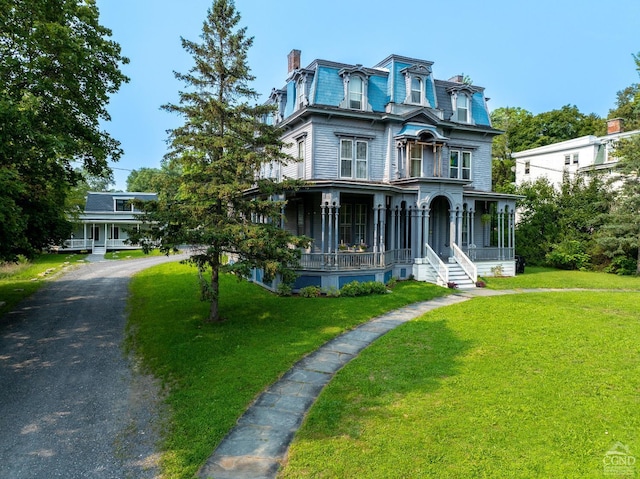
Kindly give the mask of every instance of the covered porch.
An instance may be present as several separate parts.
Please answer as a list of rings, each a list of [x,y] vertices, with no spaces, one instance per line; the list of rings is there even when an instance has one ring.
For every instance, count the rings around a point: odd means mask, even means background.
[[[357,189],[349,185],[331,188],[312,188],[288,198],[283,226],[296,234],[309,236],[313,241],[311,247],[301,253],[299,279],[294,288],[312,285],[323,287],[339,287],[347,280],[373,280],[386,282],[393,277],[400,279],[414,278],[446,285],[450,278],[463,272],[469,283],[475,285],[478,275],[487,276],[498,271],[503,275],[515,275],[515,198],[482,193],[464,194],[461,186],[458,197],[447,194],[426,194],[418,188],[410,190],[386,186],[381,188],[370,187],[368,192],[359,184]]]

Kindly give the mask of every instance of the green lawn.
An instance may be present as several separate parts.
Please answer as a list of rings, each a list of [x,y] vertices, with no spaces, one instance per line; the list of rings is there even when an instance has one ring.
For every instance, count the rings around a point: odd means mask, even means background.
[[[162,254],[159,250],[155,249],[147,253],[140,249],[136,250],[127,250],[113,251],[109,252],[104,255],[105,259],[112,260],[123,260],[136,259],[151,256],[158,256]]]
[[[51,278],[82,261],[87,255],[69,254],[43,254],[30,261],[23,260],[17,263],[6,263],[0,264],[0,316],[12,310],[20,301],[33,293],[43,286],[45,280]]]
[[[487,286],[492,289],[535,288],[554,288],[619,289],[640,290],[640,277],[634,276],[621,276],[596,272],[568,271],[542,267],[525,267],[525,274],[507,278],[496,278],[490,277],[485,279]]]
[[[220,324],[205,324],[209,304],[199,302],[196,269],[176,263],[169,263],[145,270],[134,277],[131,284],[132,297],[129,304],[129,344],[139,354],[147,368],[167,385],[166,401],[172,414],[166,428],[162,463],[165,476],[173,479],[191,478],[255,397],[302,357],[330,339],[369,319],[400,306],[450,293],[447,289],[424,283],[404,282],[398,283],[391,294],[352,298],[320,298],[278,297],[255,285],[226,276],[222,277],[220,306],[222,315],[228,319]]]
[[[293,443],[282,478],[427,478],[604,478],[603,461],[606,452],[619,440],[638,456],[640,452],[640,303],[638,293],[566,292],[562,293],[534,293],[475,299],[458,305],[436,310],[385,335],[339,372],[320,397]]]

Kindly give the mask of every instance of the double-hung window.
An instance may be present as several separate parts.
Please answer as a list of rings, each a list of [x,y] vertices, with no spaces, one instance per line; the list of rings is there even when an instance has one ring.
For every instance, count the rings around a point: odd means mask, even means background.
[[[115,211],[124,212],[129,212],[133,210],[133,204],[131,203],[131,199],[116,199],[115,202]]]
[[[300,179],[304,178],[305,174],[305,139],[303,138],[298,141],[297,145],[298,173],[298,178]]]
[[[452,104],[454,113],[453,116],[453,120],[458,122],[469,123],[470,121],[470,100],[468,95],[462,92],[458,92],[452,95]]]
[[[368,142],[360,140],[341,139],[340,144],[340,178],[363,179],[368,179]]]
[[[409,177],[421,177],[422,175],[423,149],[422,145],[418,144],[412,144],[410,148],[410,154]]]
[[[363,80],[360,76],[356,75],[352,75],[349,79],[348,90],[348,102],[349,108],[354,109],[361,110],[363,109],[364,95],[364,84]]]
[[[472,155],[470,151],[451,150],[450,155],[450,167],[449,171],[450,173],[449,177],[456,179],[463,179],[467,180],[471,179],[471,165]]]
[[[411,103],[418,104],[422,104],[423,88],[423,82],[419,77],[413,76],[411,79],[411,90],[410,95]]]

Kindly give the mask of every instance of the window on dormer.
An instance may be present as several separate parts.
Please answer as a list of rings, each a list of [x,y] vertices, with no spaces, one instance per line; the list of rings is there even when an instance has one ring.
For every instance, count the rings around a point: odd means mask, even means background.
[[[296,84],[296,109],[300,109],[307,105],[307,101],[305,91],[305,83],[304,78],[300,78]]]
[[[465,94],[459,91],[454,97],[454,120],[460,122],[469,122],[469,97]]]
[[[126,212],[124,211],[128,212],[133,210],[133,206],[130,200],[131,199],[116,199],[115,202],[115,211]]]
[[[349,81],[348,90],[348,102],[349,108],[356,109],[360,110],[363,109],[364,91],[364,82],[360,76],[355,75],[350,77]]]
[[[411,103],[415,103],[419,104],[422,103],[423,89],[423,84],[422,80],[418,77],[411,77],[411,92],[410,97]]]

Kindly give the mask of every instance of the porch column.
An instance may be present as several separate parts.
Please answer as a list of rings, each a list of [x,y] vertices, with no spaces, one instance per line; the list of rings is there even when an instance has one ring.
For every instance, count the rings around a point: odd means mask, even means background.
[[[426,208],[428,209],[425,209],[425,227],[424,232],[425,230],[423,241],[423,249],[426,257],[426,253],[427,249],[424,245],[429,243],[429,239],[430,217],[430,209]]]
[[[374,206],[373,211],[373,239],[372,250],[374,253],[378,251],[378,237],[379,233],[380,211],[380,205]]]
[[[321,206],[321,251],[322,253],[326,253],[326,244],[325,240],[326,228],[325,229],[326,221],[326,208],[325,203],[322,203]]]
[[[474,222],[475,216],[475,212],[472,207],[469,212],[468,224],[469,232],[469,247],[475,247],[475,227]]]
[[[387,216],[386,212],[387,210],[386,206],[381,206],[379,211],[380,219],[380,233],[379,252],[384,253],[386,249],[386,220]]]
[[[397,207],[391,209],[390,230],[390,246],[389,244],[390,249],[398,249],[396,241],[396,231],[397,211]]]
[[[404,243],[404,248],[409,249],[411,245],[410,242],[409,232],[410,232],[411,210],[410,208],[406,208],[404,211],[405,222]]]
[[[109,227],[107,223],[105,223],[105,226],[104,231],[105,229],[104,243],[105,251],[108,245],[108,227]]]
[[[417,241],[418,229],[418,216],[419,212],[417,207],[410,207],[411,227],[411,243],[412,257],[417,259],[418,255],[418,246]]]
[[[501,260],[504,259],[504,210],[498,210],[498,241],[499,257]]]
[[[453,248],[452,243],[454,243],[456,239],[456,222],[457,210],[450,210],[450,222],[449,226],[450,230],[449,239],[449,246],[450,250],[449,252],[449,256],[453,256]]]
[[[464,213],[464,212],[457,209],[456,212],[456,229],[457,233],[456,238],[456,243],[461,249],[462,245],[462,217]]]
[[[510,220],[509,227],[510,242],[510,246],[513,250],[513,254],[512,254],[510,259],[515,257],[515,210],[511,209],[509,219]]]
[[[329,204],[328,209],[328,241],[327,252],[330,253],[332,252],[333,242],[333,206]]]
[[[417,208],[416,213],[416,222],[417,226],[416,230],[416,253],[415,258],[423,258],[423,250],[422,246],[423,238],[423,212],[422,208]]]
[[[333,251],[337,253],[338,249],[339,237],[339,210],[340,206],[335,204],[334,205],[334,234]]]
[[[87,247],[87,238],[86,223],[83,223],[83,246],[85,250]]]

